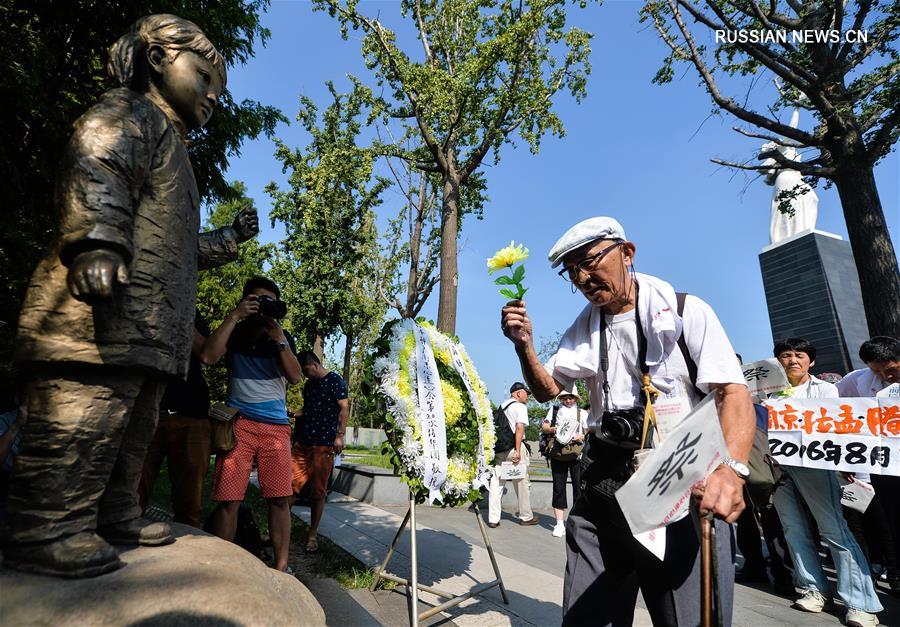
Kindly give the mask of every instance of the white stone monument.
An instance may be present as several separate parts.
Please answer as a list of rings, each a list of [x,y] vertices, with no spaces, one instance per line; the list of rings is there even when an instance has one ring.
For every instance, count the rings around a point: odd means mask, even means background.
[[[817,217],[818,198],[814,190],[803,181],[800,172],[786,168],[770,157],[763,161],[763,166],[772,166],[766,173],[765,183],[774,187],[771,205],[770,236],[770,244],[776,244],[801,232],[815,229]],[[762,151],[776,150],[786,158],[792,161],[801,161],[798,151],[792,147],[769,142],[763,145]],[[795,196],[789,200],[793,212],[793,216],[778,209],[789,193]],[[799,110],[795,109],[792,115],[790,126],[797,129],[799,119]]]

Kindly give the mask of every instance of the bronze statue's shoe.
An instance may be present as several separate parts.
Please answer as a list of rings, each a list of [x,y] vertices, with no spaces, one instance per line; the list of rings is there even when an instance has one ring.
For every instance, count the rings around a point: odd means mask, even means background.
[[[141,517],[104,526],[98,528],[98,534],[112,544],[117,545],[132,545],[155,546],[166,545],[175,541],[170,524],[162,522],[155,522]]]
[[[83,532],[48,543],[8,545],[4,548],[4,567],[27,572],[70,578],[79,578],[92,577],[113,571],[125,565],[119,558],[119,552],[112,546],[92,532]]]

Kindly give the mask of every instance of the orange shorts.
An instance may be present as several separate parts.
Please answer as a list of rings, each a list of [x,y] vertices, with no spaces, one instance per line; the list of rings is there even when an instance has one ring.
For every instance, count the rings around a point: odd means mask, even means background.
[[[294,444],[292,450],[292,487],[294,494],[298,494],[308,482],[310,486],[310,499],[320,499],[326,497],[328,480],[332,472],[334,464],[334,447],[326,445],[316,446],[307,446]]]
[[[264,498],[268,499],[291,496],[290,451],[290,426],[270,424],[239,417],[235,424],[235,430],[237,443],[234,449],[217,455],[213,478],[212,501],[239,501],[243,500],[251,472],[254,458],[256,459],[259,485]]]

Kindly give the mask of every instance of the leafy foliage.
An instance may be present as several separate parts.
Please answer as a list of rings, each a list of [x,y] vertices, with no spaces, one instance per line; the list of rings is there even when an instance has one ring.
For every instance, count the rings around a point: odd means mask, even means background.
[[[387,150],[422,170],[437,173],[442,181],[439,329],[452,334],[455,329],[457,284],[457,243],[461,187],[478,171],[489,151],[498,164],[501,146],[518,136],[536,153],[545,134],[564,135],[563,124],[552,108],[552,98],[563,89],[580,101],[586,93],[586,78],[589,73],[590,34],[578,28],[566,28],[567,14],[565,0],[533,0],[517,2],[506,0],[403,0],[400,5],[402,17],[414,23],[424,56],[417,62],[399,44],[395,34],[377,19],[358,12],[357,0],[315,0],[314,6],[340,21],[343,37],[347,38],[350,28],[363,30],[362,53],[379,86],[387,92],[383,107],[391,117],[406,120],[422,139],[410,152],[396,146]]]
[[[20,0],[0,0],[0,52],[4,59],[4,70],[0,75],[0,95],[4,104],[0,112],[0,168],[4,173],[4,183],[0,188],[0,203],[6,209],[0,229],[0,319],[14,326],[29,278],[56,230],[52,193],[58,160],[71,132],[71,124],[92,105],[103,92],[113,86],[106,78],[107,49],[141,16],[152,13],[172,13],[197,22],[231,66],[249,61],[257,44],[265,44],[270,32],[261,25],[260,18],[269,0],[223,0],[213,3],[178,0],[137,0],[123,4],[77,0],[62,2],[24,2]],[[249,100],[238,103],[226,91],[209,125],[192,138],[190,153],[202,198],[208,202],[229,198],[232,190],[223,177],[230,158],[238,155],[243,138],[272,133],[277,122],[285,120],[277,109]],[[9,362],[13,334],[11,329],[0,337],[0,382],[13,383]]]
[[[327,84],[333,100],[319,119],[318,109],[309,97],[300,97],[301,107],[297,118],[313,139],[304,150],[292,150],[279,140],[275,152],[285,171],[290,171],[287,190],[280,190],[274,182],[265,189],[273,199],[272,220],[284,222],[287,234],[273,268],[290,306],[288,320],[303,342],[311,346],[317,338],[326,338],[340,328],[352,339],[371,335],[372,319],[383,320],[385,306],[377,300],[380,260],[374,209],[381,203],[381,194],[390,182],[373,174],[374,153],[356,145],[363,121],[371,122],[371,92],[356,81],[350,94],[339,94],[332,83]]]

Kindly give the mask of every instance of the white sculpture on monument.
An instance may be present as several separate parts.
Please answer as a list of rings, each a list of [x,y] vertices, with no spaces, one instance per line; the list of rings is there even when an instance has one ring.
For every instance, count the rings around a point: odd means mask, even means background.
[[[803,231],[815,229],[818,207],[818,198],[814,190],[804,181],[799,171],[783,167],[771,157],[763,161],[763,166],[772,166],[766,173],[765,183],[774,187],[771,205],[770,236],[770,244],[775,244]],[[787,159],[797,162],[801,161],[798,151],[793,147],[770,142],[763,145],[762,152],[776,150]],[[799,117],[799,110],[795,108],[790,123],[791,128],[797,128]],[[781,212],[780,207],[785,201],[789,202],[793,214]]]

